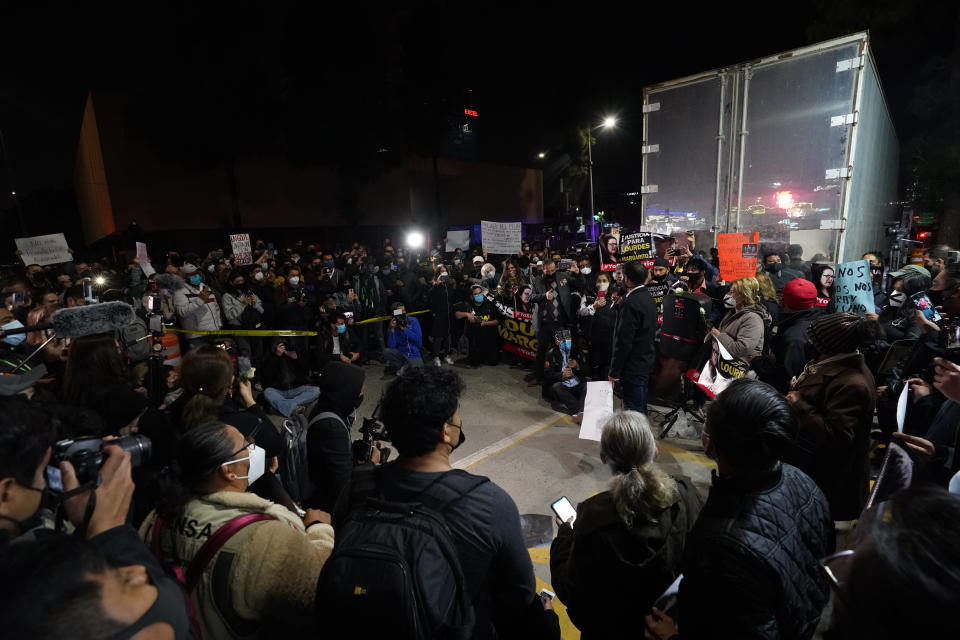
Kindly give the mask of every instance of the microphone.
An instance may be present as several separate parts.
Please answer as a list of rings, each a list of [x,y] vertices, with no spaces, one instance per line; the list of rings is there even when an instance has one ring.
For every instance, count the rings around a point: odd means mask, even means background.
[[[185,286],[183,279],[176,275],[168,273],[160,273],[155,276],[155,281],[158,287],[162,289],[167,289],[171,291],[175,291],[184,288]]]
[[[73,338],[102,333],[108,333],[132,323],[135,319],[135,314],[131,305],[118,301],[60,309],[53,314],[50,322],[4,331],[0,329],[0,336],[25,333],[50,329],[54,329],[58,337],[65,338]]]

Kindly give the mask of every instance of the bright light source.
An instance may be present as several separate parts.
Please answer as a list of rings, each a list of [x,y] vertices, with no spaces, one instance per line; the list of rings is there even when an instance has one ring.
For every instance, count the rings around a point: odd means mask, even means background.
[[[795,201],[792,192],[788,191],[784,191],[775,193],[775,200],[777,208],[787,210],[793,208]]]
[[[94,279],[94,284],[98,286],[102,286],[106,284],[106,278],[103,276],[96,276]]]
[[[544,152],[541,152],[536,156],[540,159],[544,159],[546,155]]]
[[[16,194],[16,192],[15,191],[11,191],[11,195],[15,196]]]
[[[617,123],[617,118],[613,116],[609,116],[604,119],[602,126],[607,129],[615,127]]]
[[[413,248],[421,248],[424,244],[424,237],[422,233],[418,232],[409,232],[406,237],[406,243],[408,247]]]

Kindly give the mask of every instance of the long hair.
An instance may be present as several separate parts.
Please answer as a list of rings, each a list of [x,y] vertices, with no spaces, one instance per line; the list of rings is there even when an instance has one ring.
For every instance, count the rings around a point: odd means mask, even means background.
[[[818,297],[826,293],[828,297],[833,297],[835,285],[825,288],[824,287],[821,282],[821,275],[827,270],[832,270],[835,274],[835,269],[832,264],[820,263],[811,264],[811,280],[814,284],[816,288]]]
[[[230,387],[233,376],[233,364],[228,354],[222,349],[206,344],[187,354],[183,361],[181,371],[181,385],[188,399],[183,408],[181,416],[183,427],[188,429],[209,421],[215,419]]]
[[[677,501],[679,494],[675,481],[655,464],[656,444],[647,419],[643,414],[633,411],[622,411],[616,413],[604,426],[601,437],[601,451],[604,461],[611,466],[615,475],[611,481],[610,490],[618,514],[628,528],[657,523],[659,514]]]
[[[760,290],[760,286],[757,278],[751,277],[744,277],[734,281],[731,286],[731,290],[740,294],[744,300],[745,306],[753,306],[759,303],[758,295]]]
[[[106,386],[130,383],[130,377],[126,362],[120,351],[112,333],[100,333],[76,338],[72,340],[69,348],[64,377],[62,399],[68,404],[86,406],[92,394],[97,394]]]
[[[775,287],[770,276],[765,273],[758,273],[756,277],[759,287],[760,296],[765,300],[776,302],[778,299]]]
[[[213,421],[195,427],[186,432],[178,441],[174,458],[171,464],[160,477],[160,487],[157,510],[161,517],[169,521],[179,516],[185,506],[189,501],[206,493],[206,488],[223,463],[228,461],[235,451],[225,432],[227,425],[219,421]]]

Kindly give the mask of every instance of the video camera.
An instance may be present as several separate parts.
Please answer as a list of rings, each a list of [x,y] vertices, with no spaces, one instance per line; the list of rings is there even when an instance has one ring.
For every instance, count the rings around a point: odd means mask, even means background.
[[[373,451],[376,447],[376,441],[389,441],[389,435],[385,427],[382,422],[375,418],[365,418],[360,429],[361,438],[352,442],[352,451],[355,464],[359,465],[364,464],[370,461]],[[389,457],[391,449],[387,447],[380,448],[381,464],[386,461]]]
[[[105,446],[117,446],[131,454],[131,467],[138,468],[150,458],[152,451],[152,441],[144,435],[133,435],[107,441],[94,437],[88,437],[61,440],[53,445],[47,476],[48,485],[52,490],[60,492],[64,491],[59,470],[59,463],[65,461],[70,462],[75,470],[77,479],[81,485],[96,482],[106,457],[104,450]]]

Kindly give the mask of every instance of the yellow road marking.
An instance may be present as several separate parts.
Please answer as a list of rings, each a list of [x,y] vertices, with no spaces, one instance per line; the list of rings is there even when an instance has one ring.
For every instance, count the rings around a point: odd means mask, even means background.
[[[566,608],[556,597],[553,601],[553,608],[559,619],[562,640],[580,640],[580,632],[574,625],[569,618]],[[554,591],[550,585],[536,577],[536,589],[538,593],[544,588]]]

